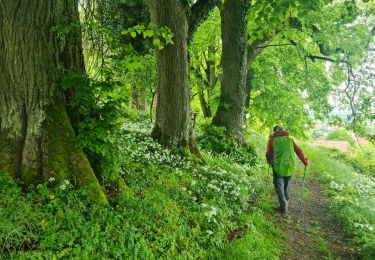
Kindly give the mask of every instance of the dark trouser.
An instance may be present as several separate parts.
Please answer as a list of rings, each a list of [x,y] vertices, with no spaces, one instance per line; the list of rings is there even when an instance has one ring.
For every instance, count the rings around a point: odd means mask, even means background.
[[[289,200],[289,198],[288,185],[291,179],[291,177],[285,177],[277,176],[274,172],[273,177],[273,182],[280,206],[280,210],[284,213],[287,209],[287,204]]]

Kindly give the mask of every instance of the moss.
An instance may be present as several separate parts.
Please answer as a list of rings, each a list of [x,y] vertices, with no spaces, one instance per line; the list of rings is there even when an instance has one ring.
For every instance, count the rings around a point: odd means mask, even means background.
[[[14,154],[14,153],[11,148],[11,147],[1,135],[1,141],[2,145],[0,148],[0,175],[3,175],[12,176],[12,160],[13,162],[12,154]]]
[[[60,106],[56,105],[48,109],[48,118],[46,126],[47,142],[47,149],[48,153],[47,164],[45,167],[47,173],[45,177],[55,177],[58,182],[68,178],[73,180],[89,197],[93,201],[98,204],[107,205],[108,202],[103,192],[88,160],[83,151],[75,146],[75,135],[64,106]]]
[[[207,159],[204,156],[200,151],[196,141],[194,137],[191,137],[189,141],[189,149],[191,153],[192,154],[196,156],[201,162],[205,164],[207,163]]]
[[[118,178],[117,184],[118,182],[118,187],[121,191],[129,193],[132,193],[131,189],[127,186],[125,181],[124,180],[120,175]]]
[[[45,145],[48,154],[46,159],[45,170],[45,178],[54,177],[58,182],[63,180],[68,179],[69,173],[69,169],[68,165],[69,161],[67,150],[67,141],[72,138],[72,134],[69,128],[70,122],[64,114],[63,108],[59,108],[61,109],[51,107],[48,114],[45,127],[46,135]]]
[[[112,181],[111,179],[108,180],[111,186],[117,188],[119,191],[124,192],[131,194],[133,194],[133,191],[129,188],[124,180],[121,176],[117,176],[119,177],[115,177]]]
[[[72,148],[69,154],[70,161],[72,168],[72,176],[78,185],[80,187],[86,192],[90,199],[92,199],[95,203],[103,205],[107,205],[108,203],[104,193],[101,188],[88,160],[82,151],[76,148],[72,147]]]

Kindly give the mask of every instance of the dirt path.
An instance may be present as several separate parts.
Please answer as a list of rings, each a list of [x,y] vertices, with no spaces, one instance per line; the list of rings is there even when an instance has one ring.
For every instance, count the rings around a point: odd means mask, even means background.
[[[291,201],[288,215],[278,214],[278,222],[280,227],[286,236],[285,240],[286,252],[280,259],[310,259],[359,259],[354,253],[353,244],[346,238],[342,231],[335,222],[332,215],[329,212],[329,205],[327,200],[324,196],[321,186],[316,179],[308,180],[305,183],[305,193],[303,205],[301,211],[300,201],[301,193],[301,178],[295,177],[292,183]]]

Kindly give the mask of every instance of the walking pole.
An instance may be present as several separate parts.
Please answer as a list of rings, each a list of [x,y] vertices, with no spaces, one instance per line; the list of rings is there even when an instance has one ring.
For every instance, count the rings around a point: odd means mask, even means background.
[[[305,165],[304,169],[304,173],[302,183],[301,195],[300,202],[300,212],[302,212],[303,208],[302,209],[303,199],[304,185],[305,181],[306,171],[307,166]]]

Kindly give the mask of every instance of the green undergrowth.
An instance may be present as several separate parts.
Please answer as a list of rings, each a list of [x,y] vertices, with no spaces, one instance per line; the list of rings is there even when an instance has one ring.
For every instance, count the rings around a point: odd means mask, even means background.
[[[360,146],[358,144],[355,148],[352,153],[345,153],[334,149],[330,149],[331,153],[330,152],[331,157],[343,160],[348,163],[352,165],[356,170],[362,174],[370,175],[375,177],[375,145],[371,143],[367,143]]]
[[[276,259],[279,254],[280,233],[258,201],[265,196],[264,165],[260,163],[252,145],[239,147],[223,156],[211,145],[211,153],[206,153],[207,163],[203,164],[200,160],[180,152],[164,149],[150,138],[151,125],[144,116],[134,121],[126,123],[120,133],[121,139],[116,140],[120,167],[119,171],[129,188],[127,192],[112,192],[108,195],[110,206],[105,207],[91,204],[67,181],[57,183],[51,178],[47,184],[34,186],[27,192],[22,191],[16,183],[7,177],[0,177],[0,259],[59,259],[63,258],[86,259],[159,259]],[[245,150],[252,151],[250,155],[243,154]],[[213,142],[220,138],[220,131]],[[202,138],[205,132],[199,133]]]
[[[332,210],[337,220],[358,245],[358,252],[363,259],[371,259],[375,254],[375,183],[374,176],[359,172],[357,167],[355,168],[330,150],[307,147],[305,149],[310,161],[310,170],[318,174],[319,178],[323,181],[326,191],[330,196],[332,204]]]

